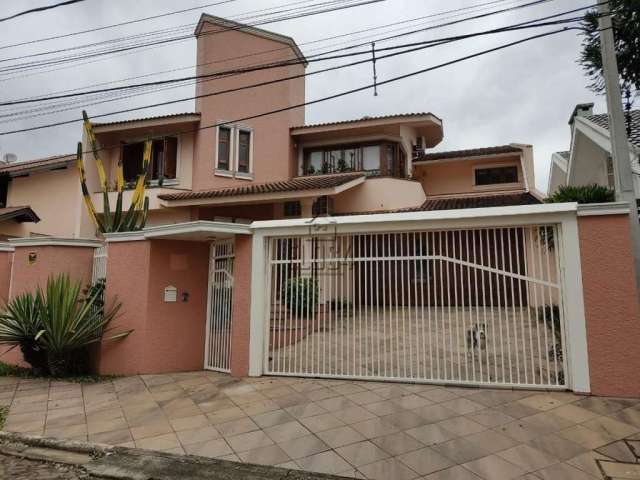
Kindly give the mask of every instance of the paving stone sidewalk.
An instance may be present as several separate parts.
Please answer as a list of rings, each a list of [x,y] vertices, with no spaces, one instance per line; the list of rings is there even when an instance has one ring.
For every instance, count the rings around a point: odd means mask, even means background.
[[[538,392],[444,387],[440,386],[291,378],[234,379],[214,372],[195,372],[178,374],[130,376],[99,384],[80,384],[0,377],[0,403],[10,407],[5,430],[30,434],[246,462],[359,478],[388,479],[470,480],[521,479],[603,479],[602,465],[615,469],[619,460],[607,453],[616,442],[640,440],[640,400],[584,397],[565,392]],[[639,478],[625,472],[625,478]]]

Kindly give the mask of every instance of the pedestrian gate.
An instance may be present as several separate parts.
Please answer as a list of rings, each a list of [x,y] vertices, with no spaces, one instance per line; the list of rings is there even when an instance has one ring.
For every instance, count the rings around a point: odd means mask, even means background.
[[[209,273],[208,302],[205,361],[205,368],[223,372],[230,372],[232,309],[234,282],[234,240],[214,241],[211,246]]]

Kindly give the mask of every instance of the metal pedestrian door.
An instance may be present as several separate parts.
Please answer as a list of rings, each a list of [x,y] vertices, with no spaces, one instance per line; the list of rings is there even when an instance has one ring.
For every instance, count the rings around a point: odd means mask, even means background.
[[[205,369],[214,370],[224,372],[230,372],[232,310],[234,277],[234,239],[213,242],[211,248],[209,270],[208,301],[207,327],[206,332]]]

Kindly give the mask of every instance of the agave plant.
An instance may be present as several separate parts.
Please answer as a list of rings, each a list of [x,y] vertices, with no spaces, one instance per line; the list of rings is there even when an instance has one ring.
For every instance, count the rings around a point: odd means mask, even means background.
[[[46,368],[53,376],[62,376],[68,373],[85,373],[88,361],[87,355],[89,347],[104,340],[114,340],[128,335],[132,331],[126,331],[114,334],[109,324],[117,314],[121,306],[118,302],[109,307],[98,308],[102,301],[103,289],[89,289],[85,297],[81,293],[81,284],[70,280],[69,275],[59,275],[48,279],[45,289],[38,287],[35,294],[24,294],[13,299],[6,305],[4,313],[0,317],[0,344],[19,346],[24,350],[23,345],[34,344],[46,354]]]
[[[115,209],[112,213],[109,197],[109,185],[104,165],[98,153],[98,148],[93,126],[86,112],[83,109],[84,128],[91,147],[97,170],[103,197],[103,216],[98,215],[87,185],[83,157],[83,146],[80,141],[77,146],[77,165],[79,172],[82,191],[85,203],[90,216],[100,233],[135,231],[144,228],[148,216],[149,200],[145,193],[147,178],[151,156],[152,144],[151,140],[145,141],[144,148],[142,170],[138,175],[131,203],[127,211],[123,210],[123,194],[125,185],[122,160],[118,161],[116,172],[116,186],[117,196]]]

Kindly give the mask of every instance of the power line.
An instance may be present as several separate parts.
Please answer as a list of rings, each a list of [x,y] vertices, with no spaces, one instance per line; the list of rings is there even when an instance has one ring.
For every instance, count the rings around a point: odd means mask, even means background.
[[[304,60],[288,60],[215,72],[213,73],[135,84],[80,92],[57,95],[46,97],[39,97],[28,99],[4,102],[0,102],[0,106],[8,106],[77,97],[82,96],[144,87],[165,85],[195,80],[199,80],[217,78],[223,76],[238,75],[263,70],[316,62],[343,58],[352,54],[343,54],[325,57],[311,58]],[[514,27],[542,21],[576,12],[591,7],[583,7],[521,23],[509,27]],[[323,53],[325,55],[350,49],[354,47],[347,47]],[[506,30],[502,29],[493,29],[480,34],[497,33]],[[450,37],[445,40],[467,38],[468,36],[460,36]],[[370,54],[370,50],[360,52],[356,52],[355,55],[359,55]],[[405,35],[395,35],[391,38],[397,38]],[[378,48],[377,51],[385,51],[385,48]],[[389,48],[403,48],[403,46]],[[570,19],[570,21],[575,21],[575,19]],[[425,43],[430,43],[433,41],[429,41]]]
[[[211,62],[207,62],[164,70],[156,71],[145,74],[104,82],[96,83],[70,89],[49,92],[47,95],[53,95],[106,85],[153,76],[210,65],[215,63],[219,63],[272,53],[290,49],[289,45],[272,49],[259,51],[237,56],[229,57]],[[342,34],[335,35],[297,44],[301,46],[321,43],[326,41],[381,29],[403,24],[410,23],[425,19],[448,14],[480,8],[499,3],[503,3],[509,0],[495,0],[481,4],[450,10],[424,16],[411,18],[400,21]],[[22,100],[39,97],[22,97],[14,100]],[[4,81],[10,80],[16,78],[25,78],[23,76],[7,78]],[[522,0],[510,0],[513,3]]]
[[[450,65],[519,44],[531,40],[544,37],[553,34],[575,29],[575,27],[564,27],[566,28],[529,37],[497,47],[463,57],[423,70],[384,81],[377,82],[378,86],[386,84]],[[240,87],[222,92],[215,92],[196,97],[191,97],[184,99],[159,103],[153,106],[161,106],[206,96],[212,96],[271,84],[307,76],[318,73],[340,69],[359,64],[371,62],[371,58],[350,64],[327,68],[322,72],[313,72],[271,81],[249,86]],[[82,120],[80,119],[71,120],[32,127],[10,131],[0,132],[0,135],[6,135],[31,131],[74,123]],[[424,46],[402,52],[398,52],[384,56],[378,57],[376,61],[430,47]],[[113,112],[94,116],[93,118],[99,118],[151,107],[138,107],[117,112]],[[318,101],[313,101],[300,104],[296,107],[288,107],[271,112],[277,113],[302,106],[318,103]],[[516,28],[508,27],[504,31],[512,31],[516,29],[527,28],[533,28],[538,25],[529,25],[525,27],[521,26]],[[353,93],[371,88],[375,85],[371,83],[369,86],[347,91]],[[476,34],[469,34],[455,38],[459,39],[462,37],[469,38],[487,33],[481,32]],[[236,120],[234,121],[241,121],[256,118],[264,115],[258,115]],[[334,96],[326,97],[327,100],[340,97],[345,95],[345,93]],[[446,43],[448,40],[440,40],[441,43]],[[549,22],[546,26],[558,22]],[[223,122],[221,125],[234,122]],[[207,128],[202,126],[200,129]]]
[[[0,22],[2,22],[17,18],[21,16],[27,15],[32,13],[36,13],[64,6],[66,6],[85,1],[86,0],[67,0],[56,4],[39,7],[23,11],[4,18],[0,18]]]
[[[23,63],[13,64],[0,69],[0,73],[12,73],[21,71],[32,70],[48,66],[64,64],[105,55],[110,55],[148,47],[159,46],[165,45],[171,43],[191,40],[195,37],[191,34],[172,37],[125,46],[105,51],[87,52],[77,55],[55,58]],[[278,22],[326,13],[382,2],[387,0],[332,0],[314,6],[327,6],[327,8],[313,10],[306,12],[292,14],[274,18],[269,18],[251,23],[234,26],[203,33],[197,36],[208,36],[223,33],[227,31],[240,30],[244,28]],[[310,7],[298,7],[298,9],[307,9]],[[355,1],[357,3],[346,3]],[[297,9],[290,9],[289,12]]]

